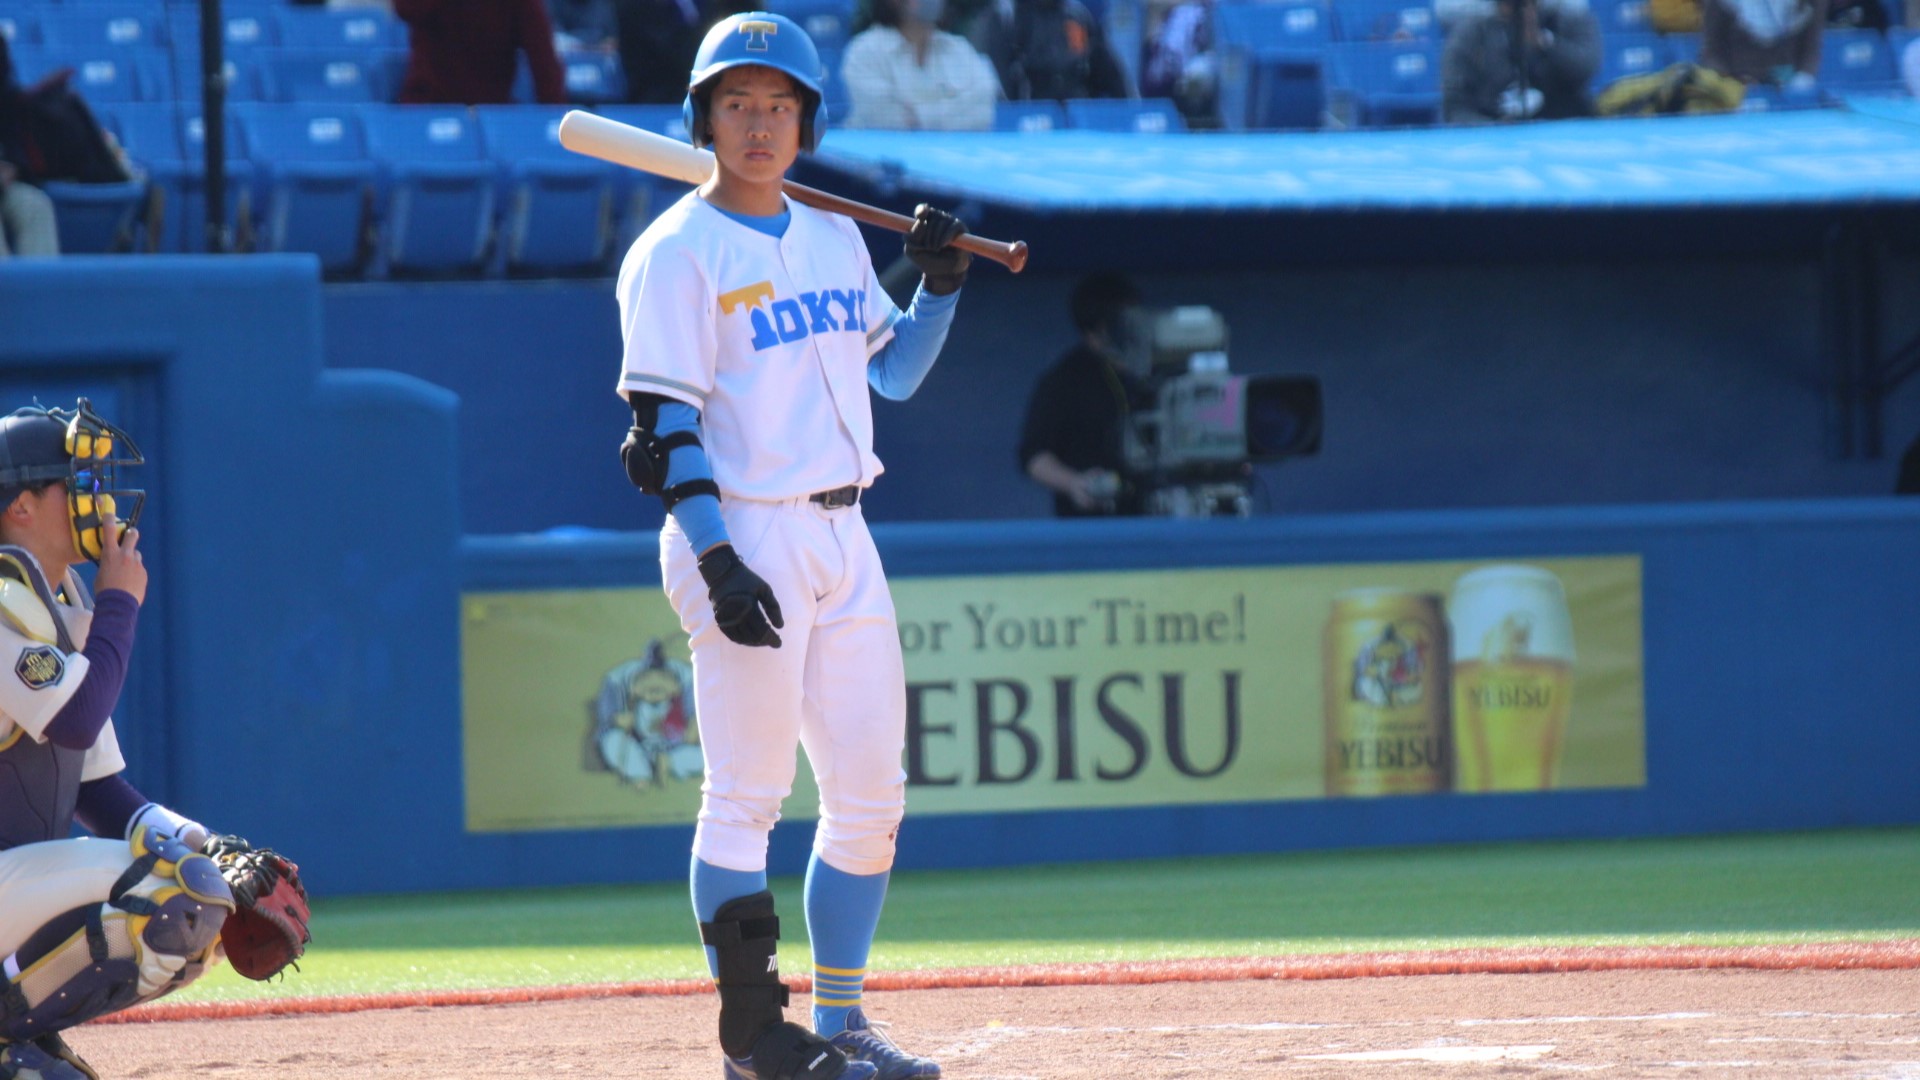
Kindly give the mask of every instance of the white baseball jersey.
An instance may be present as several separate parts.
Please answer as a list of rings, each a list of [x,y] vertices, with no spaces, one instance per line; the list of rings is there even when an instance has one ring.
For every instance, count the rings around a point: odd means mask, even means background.
[[[0,618],[0,662],[5,662],[9,671],[0,674],[0,750],[22,737],[45,742],[44,730],[66,704],[87,674],[89,662],[79,650],[84,648],[93,615],[88,592],[71,569],[61,590],[65,599],[52,607],[66,629],[75,651],[63,654],[57,646],[31,638]],[[82,780],[90,781],[121,772],[126,765],[109,719],[83,760]]]
[[[617,283],[625,348],[618,392],[649,392],[688,403],[701,411],[705,454],[723,496],[764,501],[782,500],[854,484],[869,486],[883,469],[872,448],[873,427],[867,372],[868,359],[889,341],[900,312],[880,286],[858,228],[851,220],[788,201],[792,217],[784,236],[775,239],[730,218],[691,192],[653,222],[628,250]]]

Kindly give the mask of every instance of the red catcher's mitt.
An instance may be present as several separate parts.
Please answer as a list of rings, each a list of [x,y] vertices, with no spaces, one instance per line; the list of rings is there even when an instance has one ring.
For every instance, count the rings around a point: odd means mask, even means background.
[[[270,849],[253,847],[245,840],[233,835],[213,835],[206,841],[202,852],[213,859],[234,896],[236,909],[222,926],[221,937],[227,959],[238,973],[252,980],[266,980],[295,964],[311,940],[309,929],[309,901],[295,864]]]

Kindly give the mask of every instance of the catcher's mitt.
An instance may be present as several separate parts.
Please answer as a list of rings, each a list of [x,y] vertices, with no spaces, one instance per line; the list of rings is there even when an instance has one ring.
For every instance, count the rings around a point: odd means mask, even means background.
[[[220,934],[227,959],[238,973],[253,980],[266,980],[298,961],[310,941],[308,896],[300,880],[297,865],[272,850],[252,847],[246,840],[230,835],[211,835],[201,850],[217,864],[234,897],[236,910],[227,917]]]

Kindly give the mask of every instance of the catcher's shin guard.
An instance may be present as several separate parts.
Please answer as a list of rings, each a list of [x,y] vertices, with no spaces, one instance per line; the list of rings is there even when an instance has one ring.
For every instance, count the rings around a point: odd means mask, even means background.
[[[234,905],[230,891],[212,861],[165,834],[143,826],[131,838],[132,862],[112,887],[104,903],[83,906],[60,915],[32,934],[13,956],[4,958],[4,982],[0,982],[0,1039],[28,1041],[161,996],[190,983],[214,961],[220,929]]]
[[[776,944],[779,933],[773,893],[764,891],[725,902],[718,910],[713,921],[699,924],[703,942],[715,949],[717,961],[717,987],[721,1000],[719,1031],[722,1050],[737,1062],[750,1061],[756,1080],[838,1080],[849,1068],[845,1055],[811,1031],[783,1019],[789,994],[778,975]]]

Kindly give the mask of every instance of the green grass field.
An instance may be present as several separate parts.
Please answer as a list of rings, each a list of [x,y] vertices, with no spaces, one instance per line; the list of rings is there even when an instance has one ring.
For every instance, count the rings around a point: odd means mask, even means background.
[[[1500,946],[1685,944],[1728,945],[1920,938],[1920,827],[1727,837],[1385,849],[1036,867],[991,871],[896,873],[871,965],[880,970],[1054,962],[1093,962]],[[313,946],[300,972],[273,984],[250,984],[225,967],[169,1000],[200,1001],[689,978],[705,975],[684,885],[668,884],[450,893],[316,900]],[[773,881],[785,920],[785,970],[802,973],[806,959],[799,878]]]

